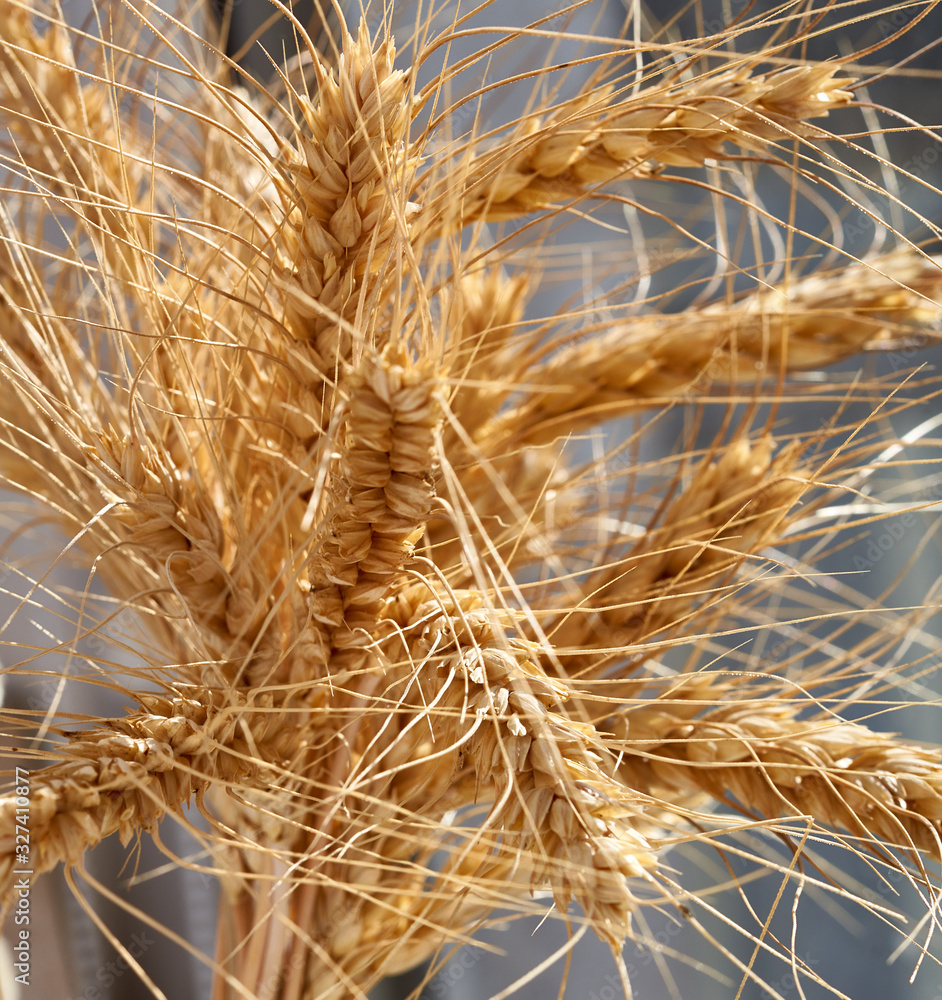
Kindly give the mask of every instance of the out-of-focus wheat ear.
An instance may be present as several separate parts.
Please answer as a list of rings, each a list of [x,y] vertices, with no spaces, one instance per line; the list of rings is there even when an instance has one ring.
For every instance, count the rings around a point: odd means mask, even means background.
[[[9,242],[8,219],[0,221],[0,371],[5,388],[0,393],[0,472],[5,488],[25,492],[55,504],[68,519],[68,496],[75,487],[76,472],[82,461],[75,435],[86,421],[96,425],[107,408],[106,392],[98,384],[98,374],[91,359],[83,354],[78,341],[49,302],[29,259],[14,252]]]
[[[429,192],[421,194],[422,215],[428,227],[441,226],[441,219],[462,226],[479,220],[500,221],[583,199],[593,188],[620,179],[650,175],[661,165],[700,167],[707,160],[741,156],[743,149],[774,157],[776,143],[823,138],[829,135],[809,122],[851,102],[851,94],[844,88],[853,81],[840,76],[839,64],[818,64],[793,67],[762,74],[744,67],[705,75],[693,81],[648,87],[627,98],[608,85],[547,110],[542,117],[527,117],[507,138],[478,140],[476,146],[448,152],[461,166],[461,191],[454,190],[455,175],[433,180]],[[446,207],[459,198],[462,207],[458,217]]]
[[[478,427],[492,417],[511,388],[500,374],[518,363],[520,327],[532,279],[526,274],[510,275],[500,265],[475,270],[454,279],[443,294],[442,310],[447,311],[445,326],[448,332],[449,366],[450,378],[457,383],[450,396],[449,405],[451,413],[466,435],[473,437]],[[446,436],[446,443],[460,449],[463,443],[452,432]]]
[[[445,874],[429,871],[424,878],[424,884],[413,892],[402,891],[394,904],[367,903],[361,910],[349,906],[339,911],[342,919],[334,951],[358,980],[371,986],[384,977],[406,972],[440,955],[447,942],[464,943],[471,940],[471,934],[493,910],[509,902],[508,897],[494,879],[471,881],[479,867],[469,866],[464,870]],[[324,1000],[340,1000],[349,995],[339,990],[333,994],[327,994]]]
[[[361,307],[377,308],[370,295],[386,280],[391,255],[407,236],[406,218],[413,210],[407,202],[408,179],[417,164],[407,151],[405,141],[412,118],[410,76],[394,68],[395,48],[386,35],[372,41],[364,21],[355,39],[344,32],[343,51],[336,73],[313,55],[317,87],[315,96],[294,95],[301,112],[293,138],[283,146],[284,163],[278,180],[286,217],[280,233],[279,260],[273,278],[284,295],[287,325],[295,337],[310,339],[318,350],[328,374],[350,355],[352,345],[351,321]]]
[[[942,754],[935,748],[929,749],[820,712],[810,714],[806,698],[763,696],[751,700],[748,687],[701,675],[681,679],[652,704],[626,710],[619,723],[626,751],[621,774],[634,788],[668,799],[676,792],[700,791],[726,803],[732,799],[765,817],[794,818],[799,825],[807,816],[818,828],[846,831],[859,844],[881,854],[889,845],[919,864],[917,852],[938,861],[942,855]]]
[[[227,271],[236,261],[243,269],[243,273],[228,291],[240,291],[251,300],[263,299],[267,281],[255,272],[260,259],[264,259],[269,242],[283,222],[283,208],[274,176],[281,149],[272,124],[268,121],[259,95],[241,85],[220,85],[200,89],[195,96],[191,128],[198,130],[198,174],[186,179],[189,197],[199,201],[202,222],[209,223],[199,234],[207,241],[207,252],[215,249],[215,259],[209,266]],[[224,248],[222,253],[213,247],[213,240],[218,240]],[[191,266],[191,272],[200,273],[199,267]]]
[[[85,221],[86,237],[91,240],[106,270],[130,287],[143,280],[142,264],[153,252],[150,225],[145,216],[150,208],[149,133],[142,141],[129,121],[121,129],[111,103],[112,93],[106,84],[86,82],[75,61],[70,27],[40,7],[6,3],[0,12],[0,99],[11,138],[4,137],[11,159],[31,182],[75,204]],[[101,67],[107,72],[113,61],[103,56]]]
[[[934,342],[942,312],[942,258],[926,257],[913,250],[902,252],[802,278],[778,287],[760,288],[730,304],[718,303],[673,314],[646,315],[611,328],[581,330],[578,343],[563,346],[548,359],[522,373],[529,397],[485,430],[498,438],[538,444],[638,410],[681,398],[694,402],[714,389],[761,384],[785,371],[811,369],[835,363],[866,349],[888,347],[909,340],[925,347]]]
[[[718,456],[708,455],[692,473],[688,481],[627,553],[588,575],[583,585],[585,596],[583,604],[550,632],[568,670],[575,675],[596,669],[614,657],[631,656],[632,645],[665,638],[681,626],[696,633],[695,615],[701,608],[724,598],[723,587],[745,560],[782,538],[798,501],[809,486],[809,475],[800,462],[801,445],[788,445],[776,451],[771,437],[752,442],[742,437],[730,443]]]
[[[441,810],[433,807],[415,812],[398,805],[394,786],[384,791],[381,807],[373,798],[373,787],[362,787],[363,800],[355,793],[344,797],[347,811],[343,851],[324,850],[320,857],[311,857],[312,874],[305,876],[303,861],[287,876],[297,884],[290,885],[291,919],[305,919],[304,928],[316,945],[313,950],[300,934],[287,942],[284,960],[291,973],[284,995],[292,1000],[303,995],[302,982],[317,981],[323,997],[348,997],[356,986],[366,992],[384,977],[411,969],[441,951],[444,941],[465,942],[497,906],[518,904],[529,892],[529,878],[518,878],[514,884],[514,863],[510,855],[502,862],[485,850],[461,848],[462,862],[447,861],[441,870],[442,852],[454,852],[457,832]],[[491,855],[488,878],[481,877],[486,853]],[[266,892],[257,909],[272,901],[272,893]],[[258,985],[268,977],[259,969]],[[269,940],[278,941],[276,926]]]
[[[154,595],[152,608],[190,621],[209,644],[202,652],[210,662],[232,654],[232,641],[224,626],[232,562],[229,542],[203,468],[172,413],[184,396],[159,362],[144,370],[143,385],[130,405],[120,378],[133,350],[119,333],[87,347],[88,328],[74,315],[79,311],[73,301],[48,297],[32,254],[15,247],[12,235],[4,231],[0,248],[0,310],[4,323],[0,345],[0,364],[7,378],[7,390],[0,395],[0,471],[8,487],[28,493],[48,506],[60,528],[96,558],[97,572],[116,594]],[[178,462],[188,470],[181,476]]]
[[[536,282],[532,273],[511,275],[500,265],[478,268],[447,283],[440,295],[447,346],[445,352],[449,386],[447,416],[443,429],[443,448],[462,497],[461,503],[473,509],[477,518],[485,524],[499,546],[500,517],[510,502],[516,509],[508,518],[515,525],[526,518],[519,515],[537,498],[555,472],[561,476],[556,455],[531,449],[523,456],[510,445],[504,455],[491,451],[492,441],[486,437],[476,440],[477,431],[488,423],[515,387],[514,374],[521,366],[533,335],[523,329],[523,316],[527,298]],[[429,526],[438,564],[449,569],[465,561],[472,550],[483,551],[482,541],[469,538],[470,524],[462,530],[450,519],[441,519]],[[501,489],[501,476],[511,475],[513,486]]]
[[[47,505],[62,528],[98,560],[96,572],[117,594],[151,595],[152,608],[195,626],[188,642],[203,641],[202,657],[212,664],[237,654],[239,635],[230,634],[226,616],[246,552],[235,554],[233,526],[220,515],[216,492],[207,484],[205,458],[182,446],[187,434],[177,434],[172,409],[180,397],[162,387],[134,413],[141,422],[129,425],[127,400],[120,392],[115,400],[102,376],[110,370],[114,355],[82,353],[80,338],[45,299],[40,288],[29,283],[28,262],[19,261],[10,281],[0,260],[1,309],[6,321],[0,359],[9,380],[8,390],[0,398],[0,469],[8,487],[27,492]],[[182,460],[188,470],[184,477],[175,463]],[[8,265],[13,263],[5,245],[1,250]],[[144,425],[153,433],[140,433]]]
[[[136,572],[141,590],[170,585],[170,591],[160,603],[164,610],[182,614],[210,644],[220,643],[225,655],[233,655],[226,618],[229,602],[236,602],[238,556],[234,556],[230,525],[224,522],[209,486],[195,468],[182,484],[171,463],[159,448],[146,448],[134,437],[102,437],[97,448],[103,492],[115,506],[103,522],[121,543],[123,551],[121,561],[105,559],[101,572],[112,585],[131,580]]]

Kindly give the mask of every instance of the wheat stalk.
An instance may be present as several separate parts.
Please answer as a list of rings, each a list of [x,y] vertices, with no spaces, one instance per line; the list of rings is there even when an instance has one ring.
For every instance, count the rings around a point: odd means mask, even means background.
[[[0,223],[0,477],[66,536],[50,562],[74,562],[113,596],[60,588],[22,561],[11,623],[48,602],[63,632],[44,649],[19,642],[11,677],[55,677],[38,654],[89,667],[98,688],[136,702],[122,717],[4,709],[13,783],[0,798],[0,886],[7,909],[17,906],[17,866],[85,872],[85,853],[116,832],[123,844],[196,806],[209,862],[170,860],[218,877],[223,891],[213,998],[361,998],[385,976],[439,958],[501,912],[557,914],[608,943],[625,996],[632,989],[622,944],[650,940],[648,914],[671,910],[710,939],[724,906],[675,877],[673,851],[686,841],[730,851],[742,833],[767,829],[793,852],[786,863],[751,853],[800,892],[825,885],[801,868],[819,840],[867,851],[936,898],[930,863],[942,859],[942,761],[939,751],[851,720],[865,704],[898,706],[923,664],[861,669],[853,644],[800,668],[735,651],[728,637],[793,625],[813,652],[818,620],[854,621],[846,602],[820,607],[800,588],[845,532],[887,516],[874,497],[889,467],[938,461],[930,428],[895,441],[890,422],[938,391],[930,376],[849,384],[821,369],[864,352],[913,351],[937,338],[942,264],[926,236],[833,262],[838,244],[750,202],[763,171],[787,178],[793,197],[842,185],[863,199],[877,187],[854,166],[848,125],[865,65],[797,56],[819,25],[785,5],[700,43],[621,38],[535,70],[531,104],[510,125],[482,126],[489,84],[453,98],[465,70],[483,70],[491,50],[449,63],[465,22],[418,31],[404,60],[386,23],[339,30],[322,52],[280,3],[302,57],[269,88],[240,77],[194,29],[149,4],[98,3],[96,30],[80,31],[41,2],[10,2],[0,9],[0,109],[7,196]],[[600,315],[595,291],[580,305],[542,306],[560,226],[581,215],[644,244],[631,184],[694,185],[746,213],[757,259],[771,240],[777,259],[738,262],[744,239],[708,251],[699,297],[676,308],[621,260],[618,286]],[[652,457],[641,413],[667,420],[675,409],[692,421],[673,454]],[[778,416],[796,399],[815,396],[839,405],[824,428],[791,430]],[[696,433],[708,407],[724,407],[726,420],[706,444]],[[28,851],[21,850],[24,762],[40,759],[28,782]],[[739,977],[774,991],[748,961],[721,949]],[[916,642],[933,597],[896,627]],[[893,500],[910,517],[935,498],[926,489]],[[874,415],[842,427],[841,409],[861,397]],[[774,951],[764,930],[746,936],[799,968],[793,942]],[[134,613],[136,629],[116,633],[114,607]],[[883,629],[890,613],[864,607],[859,617]],[[837,577],[827,592],[861,602]],[[508,31],[495,48],[510,51],[521,39]]]

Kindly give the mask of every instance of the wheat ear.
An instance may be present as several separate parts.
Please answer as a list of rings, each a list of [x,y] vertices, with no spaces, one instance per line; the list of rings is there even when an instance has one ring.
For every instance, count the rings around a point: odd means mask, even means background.
[[[942,758],[938,751],[814,712],[803,699],[765,696],[753,701],[737,693],[734,704],[704,709],[704,698],[715,704],[719,691],[730,692],[729,679],[706,677],[681,678],[658,702],[657,710],[628,711],[622,723],[630,734],[630,754],[624,766],[633,785],[656,795],[667,789],[704,792],[725,802],[731,798],[767,817],[807,817],[820,828],[845,830],[867,848],[878,852],[888,844],[912,856],[922,851],[937,859],[942,856]]]
[[[609,656],[651,640],[666,639],[702,606],[725,600],[724,588],[738,567],[784,536],[796,504],[808,488],[809,474],[800,467],[801,445],[787,446],[776,452],[770,437],[753,443],[741,438],[731,443],[719,457],[707,456],[693,469],[687,484],[622,558],[588,576],[583,586],[585,602],[552,633],[557,649],[574,651],[564,659],[569,670],[577,673],[603,665],[609,657],[591,650],[612,650]]]
[[[411,119],[410,78],[394,67],[395,47],[387,37],[374,45],[364,21],[355,40],[345,33],[343,51],[336,74],[314,54],[313,63],[318,85],[316,102],[299,95],[301,115],[293,145],[285,144],[283,176],[278,178],[287,216],[281,233],[283,262],[279,283],[284,292],[290,326],[300,336],[309,338],[323,360],[326,373],[350,353],[350,333],[345,324],[352,320],[360,303],[384,277],[384,264],[401,238],[406,215],[412,210],[398,199],[416,164],[406,151],[405,140]]]
[[[99,75],[82,69],[82,44],[99,42],[27,0],[0,8],[0,88],[14,188],[1,234],[2,365],[12,391],[0,395],[1,474],[67,534],[52,561],[74,560],[143,622],[127,668],[85,648],[94,589],[54,591],[59,622],[75,636],[51,648],[113,691],[156,685],[129,714],[75,733],[61,705],[40,721],[40,756],[52,766],[32,774],[36,871],[62,863],[80,871],[84,851],[115,831],[124,839],[170,815],[189,828],[185,805],[195,797],[224,892],[213,999],[361,1000],[380,979],[463,942],[497,910],[543,915],[551,908],[610,944],[626,995],[631,995],[621,944],[648,936],[644,908],[713,909],[712,897],[675,885],[667,848],[682,839],[708,841],[730,821],[702,811],[704,800],[761,809],[772,832],[885,844],[897,868],[939,856],[939,754],[829,716],[804,693],[788,700],[774,675],[701,668],[729,652],[717,616],[749,612],[773,564],[820,472],[858,467],[850,482],[864,503],[877,467],[904,463],[913,434],[871,460],[882,427],[852,429],[826,462],[759,414],[764,391],[784,402],[790,373],[923,334],[915,324],[938,321],[938,260],[910,251],[801,277],[792,262],[802,235],[789,217],[781,266],[752,292],[684,311],[580,323],[578,308],[534,319],[539,264],[552,253],[555,225],[593,210],[595,222],[631,223],[622,181],[651,177],[709,186],[718,200],[770,162],[802,191],[841,150],[815,121],[853,103],[839,63],[805,64],[795,43],[811,41],[820,23],[778,6],[782,27],[769,51],[749,57],[684,45],[633,49],[642,74],[625,75],[627,44],[610,44],[590,82],[569,99],[546,64],[530,111],[510,126],[439,141],[434,117],[470,61],[445,67],[416,95],[421,67],[464,38],[465,21],[434,37],[417,33],[412,70],[400,69],[387,23],[338,37],[335,62],[318,53],[289,8],[279,4],[312,68],[250,93],[183,19],[160,27],[152,5],[119,4],[100,22],[101,52],[113,55]],[[736,392],[722,436],[666,460],[642,457],[649,428],[600,425],[628,412],[713,398],[716,385]],[[0,869],[9,908],[19,797],[0,796]],[[808,692],[845,679],[846,658],[797,674]],[[171,128],[151,134],[115,95],[134,92]],[[47,584],[23,572],[30,588],[13,617],[29,614]],[[16,741],[38,718],[11,708],[5,718]],[[738,289],[748,270],[735,258],[714,273]],[[652,646],[685,647],[684,670]],[[31,646],[11,671],[35,674]],[[593,459],[570,436],[591,429]],[[162,51],[132,52],[140,31]],[[532,224],[489,228],[539,211]]]
[[[692,400],[716,390],[759,384],[786,371],[798,371],[836,363],[866,348],[885,348],[914,338],[928,344],[939,322],[942,297],[942,259],[926,257],[917,252],[902,252],[793,281],[780,287],[762,287],[728,305],[719,303],[660,316],[647,315],[610,329],[581,331],[575,344],[561,346],[552,357],[521,374],[528,387],[528,398],[483,433],[495,433],[499,439],[538,444],[564,433],[578,431],[629,412],[685,397]]]
[[[532,854],[532,860],[519,863],[532,866],[532,883],[536,888],[548,880],[558,906],[566,910],[572,894],[612,942],[623,939],[636,899],[625,878],[643,878],[656,866],[655,854],[632,823],[643,813],[642,804],[613,783],[603,763],[607,752],[589,727],[579,725],[558,710],[569,698],[565,685],[548,677],[538,666],[539,648],[495,633],[487,613],[469,611],[458,617],[435,618],[425,623],[412,655],[421,657],[416,669],[434,653],[439,680],[430,693],[438,689],[435,738],[458,748],[459,759],[468,759],[477,785],[493,783],[497,806],[484,827],[494,824],[503,838],[512,837],[522,855]],[[431,603],[417,608],[419,620],[429,618]]]
[[[694,81],[649,87],[626,99],[607,85],[549,110],[544,117],[530,116],[510,135],[483,152],[474,151],[463,168],[468,172],[459,201],[463,205],[460,223],[514,219],[532,212],[577,201],[596,189],[615,180],[650,175],[655,164],[700,167],[707,160],[730,157],[726,143],[769,156],[771,143],[828,136],[809,122],[851,102],[851,94],[844,88],[853,81],[839,76],[839,65],[825,65],[798,66],[764,74],[740,70],[708,74]],[[421,213],[430,220],[448,214],[443,203],[456,197],[453,191],[440,191],[433,186]],[[461,160],[461,146],[452,155]]]

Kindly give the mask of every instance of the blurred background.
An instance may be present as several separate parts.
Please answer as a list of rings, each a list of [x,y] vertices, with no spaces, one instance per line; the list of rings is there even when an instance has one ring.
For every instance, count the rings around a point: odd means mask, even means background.
[[[203,1000],[211,995],[209,971],[152,930],[145,913],[211,955],[215,936],[216,888],[213,880],[173,869],[147,839],[123,849],[113,837],[88,857],[88,873],[121,896],[123,907],[83,891],[89,902],[83,908],[58,871],[38,881],[32,901],[48,943],[26,996],[34,1000],[142,1000],[151,996],[95,928],[96,919],[110,926],[171,1000]],[[877,144],[876,153],[909,168],[910,179],[884,171],[873,157],[853,156],[847,162],[897,195],[912,213],[853,184],[828,192],[826,204],[799,199],[799,227],[823,234],[839,216],[839,236],[848,252],[863,257],[889,235],[871,216],[919,241],[930,236],[919,216],[938,224],[942,163],[936,137],[874,110],[860,128],[901,129]],[[890,963],[900,935],[854,909],[811,894],[793,903],[801,911],[794,947],[802,962],[852,1000],[942,1000],[942,974],[932,962],[910,986],[916,956],[912,948]],[[699,188],[644,182],[632,187],[632,195],[651,209],[650,216],[626,212],[623,231],[610,239],[608,253],[621,253],[624,266],[614,278],[589,258],[581,274],[566,280],[554,274],[543,286],[537,305],[544,316],[587,287],[597,294],[632,270],[647,270],[648,294],[673,292],[703,262],[685,263],[683,251],[668,265],[661,248],[679,244],[655,219],[657,213],[681,221],[695,237],[713,240],[717,209]],[[422,991],[423,1000],[495,998],[567,942],[562,922],[515,919],[503,932],[481,935],[481,946],[460,948]],[[646,930],[651,947],[627,947],[636,1000],[657,1000],[679,997],[766,999],[758,986],[712,978],[704,971],[718,966],[716,949],[665,914],[650,913]],[[936,514],[928,510],[913,527],[891,532],[892,547],[878,544],[892,522],[876,524],[873,538],[882,554],[862,575],[852,556],[868,543],[827,557],[823,567],[835,575],[856,571],[851,584],[862,598],[875,597],[897,580],[890,603],[900,608],[934,603],[942,564],[934,538]],[[715,32],[745,12],[752,15],[773,5],[734,0],[688,4],[664,0],[645,8],[625,2],[586,4],[555,23],[571,32],[613,37],[638,24],[644,37],[681,40]],[[920,51],[903,69],[873,81],[866,91],[871,101],[933,126],[941,119],[942,19],[935,10],[912,31],[870,59],[888,67]],[[217,26],[206,23],[207,32],[228,28],[227,52],[249,72],[265,82],[295,45],[267,0],[213,0]],[[808,45],[808,57],[820,59],[860,52],[902,30],[925,6],[920,4],[842,4],[845,27],[823,31]],[[40,710],[58,700],[60,708],[98,716],[122,713],[121,699],[84,684],[38,683],[7,677],[6,705]],[[942,743],[936,698],[939,682],[930,670],[938,633],[930,620],[923,632],[903,640],[911,657],[917,648],[929,657],[923,688],[912,696],[927,704],[880,721],[880,728],[901,731],[912,738]],[[574,949],[565,997],[575,1000],[612,1000],[620,995],[608,947],[587,935]],[[732,929],[716,927],[721,940],[783,996],[816,1000],[829,994],[763,954],[752,956],[752,943]],[[881,882],[867,863],[825,848],[821,851],[878,904],[906,907],[918,918],[926,904],[907,896],[903,883]],[[782,880],[768,875],[723,898],[732,925],[756,926],[756,916],[771,912]],[[682,884],[712,886],[726,877],[729,858],[691,847],[670,857]],[[56,615],[37,606],[4,621],[3,644],[37,645],[56,630]],[[558,6],[545,0],[496,0],[474,24],[521,25],[554,14]],[[863,359],[866,374],[877,377],[939,363],[940,352],[903,350]],[[676,411],[646,435],[646,450],[666,453],[689,436],[683,413]],[[752,194],[777,218],[787,217],[790,185],[763,171]],[[492,79],[545,61],[546,42],[516,44],[513,55],[489,69]],[[6,565],[30,559],[29,543],[14,537],[18,500],[11,498],[2,510]],[[525,83],[515,90],[505,88],[484,107],[490,121],[507,121],[523,107],[529,94]],[[521,1000],[556,997],[563,972],[558,961],[519,990]],[[415,7],[399,2],[392,17],[401,59],[408,59]],[[934,400],[894,418],[892,433],[901,436],[938,416]],[[399,1000],[417,988],[425,974],[419,970],[378,987],[374,1000]],[[790,429],[815,429],[831,417],[834,405],[789,410]],[[793,656],[794,635],[782,629],[751,650],[756,656]],[[176,824],[166,822],[160,836],[183,857],[197,848]],[[71,22],[80,25],[90,14],[90,0],[69,0],[62,8]],[[791,908],[779,906],[771,931],[789,938]],[[12,608],[26,583],[7,573],[5,606]],[[726,231],[735,232],[742,209],[728,202],[724,206]],[[448,53],[451,64],[482,43],[470,37]],[[700,432],[706,441],[715,433],[722,413],[707,414]],[[317,22],[311,3],[293,5],[300,21]],[[683,309],[693,291],[666,299],[665,309]],[[865,420],[870,408],[857,403],[843,417]],[[855,361],[834,373],[849,382],[861,365]],[[455,3],[440,5],[441,28],[455,15]],[[850,197],[866,200],[871,215],[852,208]],[[576,224],[561,238],[580,244]],[[611,428],[614,437],[635,429],[630,424]],[[587,245],[598,236],[590,227],[584,231]],[[65,580],[81,590],[83,579]],[[564,59],[566,44],[553,57]]]

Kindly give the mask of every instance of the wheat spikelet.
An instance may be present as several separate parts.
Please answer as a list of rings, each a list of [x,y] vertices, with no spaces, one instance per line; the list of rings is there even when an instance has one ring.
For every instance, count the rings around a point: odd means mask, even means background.
[[[845,537],[885,516],[876,497],[890,466],[938,462],[933,420],[896,440],[891,423],[938,390],[930,377],[864,381],[859,397],[877,413],[841,426],[840,407],[855,405],[854,386],[821,369],[859,353],[930,343],[939,322],[940,260],[926,234],[820,266],[820,245],[838,245],[759,205],[756,177],[785,178],[792,198],[839,186],[861,199],[877,187],[852,163],[871,137],[838,138],[866,65],[804,58],[833,4],[818,4],[821,22],[782,6],[700,43],[607,39],[563,31],[560,42],[587,43],[584,59],[547,54],[526,109],[507,126],[483,124],[489,50],[450,62],[466,22],[438,29],[434,14],[399,55],[387,19],[339,30],[324,54],[280,3],[300,56],[269,88],[237,74],[190,24],[152,6],[100,1],[96,31],[75,29],[40,2],[0,7],[0,111],[9,196],[0,224],[0,476],[65,537],[49,561],[82,568],[84,587],[57,589],[47,570],[17,562],[11,624],[50,602],[59,620],[38,647],[13,639],[13,679],[60,677],[40,655],[60,656],[62,683],[133,700],[125,716],[7,707],[2,715],[13,768],[32,754],[29,861],[36,874],[60,864],[86,878],[85,853],[108,837],[152,833],[173,864],[205,870],[223,886],[213,998],[361,999],[386,975],[439,959],[499,914],[564,915],[574,939],[591,929],[611,948],[618,983],[631,994],[624,941],[651,941],[649,915],[674,911],[710,939],[724,903],[687,888],[673,852],[689,841],[724,851],[764,829],[795,849],[785,865],[751,851],[799,895],[817,882],[801,867],[821,840],[861,849],[936,894],[929,863],[942,861],[942,758],[937,750],[850,720],[870,698],[896,708],[924,670],[906,643],[925,642],[920,610],[901,622],[909,637],[887,667],[859,666],[874,638],[801,665],[751,657],[729,638],[791,625],[814,654],[816,625],[839,614],[800,589]],[[668,313],[651,276],[619,264],[611,304],[556,304],[550,277],[559,228],[577,216],[619,235],[622,256],[645,243],[632,183],[706,189],[716,217],[742,210],[738,239],[690,237],[717,262],[700,299]],[[0,890],[8,910],[15,902],[22,797],[17,780],[0,798]],[[795,391],[840,405],[825,427],[791,430],[783,417]],[[669,455],[652,455],[655,425],[611,420],[674,409],[689,419]],[[177,858],[159,830],[171,817],[192,832],[195,806],[209,860]],[[878,632],[888,619],[836,576],[826,584]],[[886,513],[914,517],[934,496],[911,489]],[[746,960],[719,949],[739,976],[772,987]],[[509,51],[535,27],[503,33],[493,52]],[[724,424],[705,429],[704,403],[726,407]],[[134,614],[127,634],[110,629],[115,606]],[[769,948],[769,926],[743,932],[757,951]],[[469,69],[481,74],[468,95],[451,95]],[[756,263],[742,250],[749,229]]]

